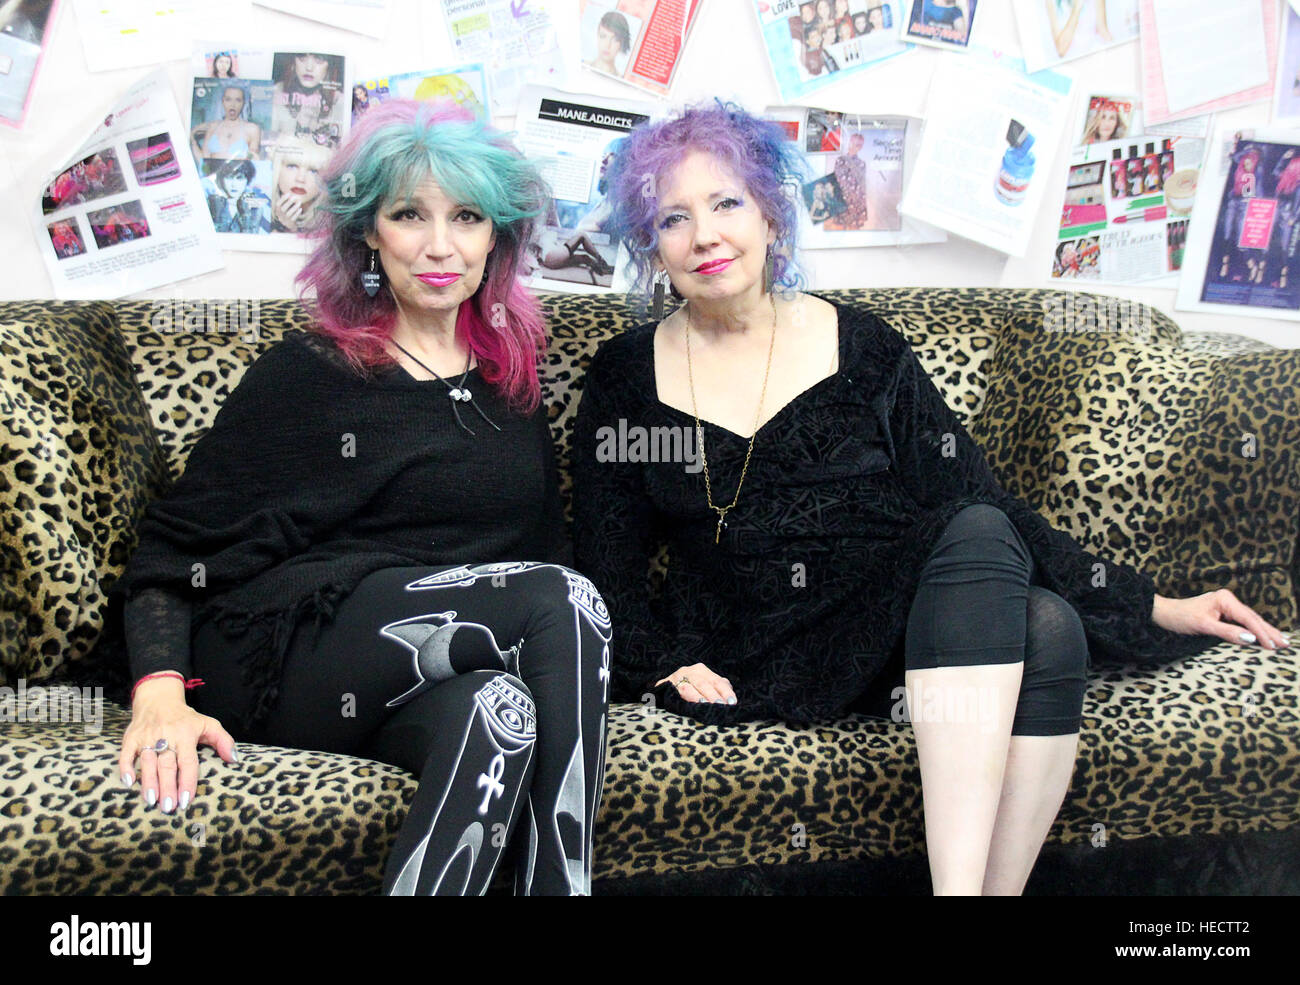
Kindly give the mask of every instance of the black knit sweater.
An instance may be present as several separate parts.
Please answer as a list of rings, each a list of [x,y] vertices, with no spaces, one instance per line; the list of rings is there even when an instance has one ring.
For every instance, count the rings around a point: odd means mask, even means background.
[[[290,331],[250,367],[190,456],[184,474],[167,495],[149,505],[140,527],[140,542],[125,572],[111,590],[112,604],[124,604],[133,678],[164,667],[189,673],[188,625],[179,633],[175,622],[184,614],[218,622],[259,695],[249,722],[260,719],[276,700],[281,662],[295,628],[310,617],[320,624],[364,576],[386,567],[530,560],[569,562],[552,447],[544,410],[518,415],[475,369],[465,384],[499,432],[463,403],[460,412],[473,437],[457,426],[447,388],[440,381],[417,381],[396,365],[363,376],[347,365],[333,343],[314,333]]]

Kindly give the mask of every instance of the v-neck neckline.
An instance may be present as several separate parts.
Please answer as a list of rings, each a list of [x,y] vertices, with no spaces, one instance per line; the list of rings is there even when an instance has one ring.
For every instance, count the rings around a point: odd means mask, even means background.
[[[835,372],[820,379],[795,395],[759,426],[752,436],[755,441],[761,433],[780,418],[794,405],[817,390],[841,377],[844,371],[845,361],[846,336],[842,305],[812,292],[804,292],[832,305],[836,313],[837,353],[837,367]],[[693,424],[696,420],[696,415],[663,401],[659,396],[657,367],[655,363],[655,338],[658,328],[656,323],[649,332],[651,390],[657,405],[674,413],[690,419]],[[706,425],[747,444],[752,437],[743,435],[713,421],[699,417],[700,426]]]

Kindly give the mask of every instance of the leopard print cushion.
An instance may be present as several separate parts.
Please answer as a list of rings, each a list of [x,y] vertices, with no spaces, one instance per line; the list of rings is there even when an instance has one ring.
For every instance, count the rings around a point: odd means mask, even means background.
[[[1297,609],[1291,572],[1300,530],[1300,350],[1248,352],[1228,357],[1165,347],[1113,332],[1084,336],[1045,332],[1037,325],[1018,325],[1004,333],[990,365],[990,383],[983,412],[971,429],[1003,485],[1089,549],[1150,573],[1160,594],[1181,598],[1226,586],[1276,626],[1295,626]]]
[[[115,780],[116,745],[130,717],[125,710],[105,702],[99,732],[91,730],[86,712],[65,723],[23,722],[6,726],[0,749],[0,894],[378,893],[386,859],[416,787],[415,778],[396,767],[329,753],[244,745],[238,765],[225,765],[205,749],[198,796],[184,817],[148,810]],[[838,861],[918,853],[925,847],[919,772],[911,727],[857,714],[799,730],[765,720],[719,729],[636,704],[611,707],[604,791],[593,848],[595,890],[603,880],[742,864]],[[1300,770],[1300,676],[1294,656],[1225,644],[1172,667],[1112,669],[1090,681],[1072,785],[1047,840],[1051,843],[1093,845],[1098,851],[1114,840],[1287,829],[1300,822],[1292,780]]]
[[[149,500],[160,492],[166,479],[164,459],[117,328],[113,305],[99,302],[77,304],[31,301],[0,305],[0,358],[5,386],[0,398],[0,514],[0,684],[48,679],[89,654],[102,629],[105,592],[122,571],[136,542],[135,527]]]

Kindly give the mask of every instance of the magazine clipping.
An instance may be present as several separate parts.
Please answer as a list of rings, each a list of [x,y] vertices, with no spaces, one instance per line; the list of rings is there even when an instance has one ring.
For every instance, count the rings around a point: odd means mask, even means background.
[[[257,5],[277,10],[297,16],[329,24],[334,27],[367,35],[382,40],[387,32],[390,15],[390,0],[253,0]]]
[[[534,289],[578,293],[610,293],[627,291],[626,256],[613,240],[608,228],[610,206],[607,200],[606,172],[619,143],[633,128],[650,120],[656,108],[650,103],[571,93],[543,87],[527,86],[522,90],[516,123],[516,143],[522,153],[536,164],[554,193],[544,217],[536,223],[534,237],[525,252],[520,274]]]
[[[969,42],[976,14],[978,0],[910,0],[910,12],[902,37],[907,41],[946,49],[965,50]]]
[[[1140,61],[1144,110],[1148,126],[1205,115],[1251,103],[1269,101],[1274,95],[1274,75],[1279,49],[1279,5],[1285,6],[1285,0],[1242,0],[1228,5],[1218,0],[1140,0]]]
[[[307,253],[311,244],[299,235],[313,225],[324,191],[320,176],[349,128],[351,99],[344,56],[320,51],[276,51],[225,42],[199,42],[193,52],[189,149],[198,167],[209,212],[224,249]]]
[[[247,23],[249,0],[223,0],[219,3],[208,0],[169,0],[165,4],[139,0],[71,0],[87,69],[94,72],[157,64],[164,61],[185,59],[190,53],[195,38],[221,36],[234,24]],[[24,0],[22,7],[33,6]]]
[[[803,157],[806,169],[799,187],[800,245],[808,249],[901,245],[947,241],[944,231],[900,213],[898,208],[916,156],[923,123],[917,118],[866,116],[805,107],[771,107],[764,112],[764,117],[779,124]]]
[[[1076,131],[1079,135],[1077,142],[1079,146],[1126,138],[1143,133],[1139,98],[1129,93],[1110,92],[1088,94],[1084,99],[1082,121]]]
[[[1300,124],[1300,14],[1289,4],[1285,4],[1283,15],[1283,31],[1276,72],[1272,119],[1274,125],[1288,124],[1293,125]]]
[[[1050,276],[1055,279],[1080,279],[1094,283],[1123,284],[1168,279],[1171,287],[1183,264],[1188,226],[1207,142],[1196,138],[1135,136],[1122,139],[1096,142],[1074,151],[1067,172],[1067,182],[1057,241],[1052,258]]]
[[[1194,207],[1194,215],[1175,307],[1180,310],[1229,313],[1300,321],[1300,135],[1293,129],[1268,129],[1237,131],[1221,126],[1211,146]]]
[[[900,208],[903,213],[1013,256],[1023,256],[1051,176],[1051,155],[1059,143],[1070,105],[1073,78],[1049,71],[1025,75],[1017,58],[992,58],[972,50],[968,58],[942,58],[935,70],[927,102],[925,135]]]
[[[38,245],[51,277],[55,295],[61,299],[117,298],[222,268],[221,250],[208,215],[196,168],[185,146],[187,140],[166,70],[158,70],[141,79],[109,107],[93,132],[43,183],[39,201],[30,212]]]
[[[1139,35],[1138,0],[1013,0],[1018,34],[1027,71],[1031,73],[1111,47],[1136,40]]]
[[[910,50],[913,46],[900,41],[905,0],[753,0],[769,62],[783,102],[799,103],[806,94]]]
[[[0,123],[21,129],[24,122],[35,83],[50,36],[58,4],[57,0],[38,0],[26,3],[12,13],[0,34]]]
[[[442,28],[451,40],[457,61],[484,63],[488,73],[493,116],[513,114],[519,101],[522,87],[529,84],[559,86],[566,82],[565,64],[553,18],[554,0],[438,0],[442,10]]]
[[[641,88],[657,95],[666,95],[670,88],[690,33],[701,7],[701,0],[582,0],[579,12],[580,54],[583,65],[594,72]]]
[[[402,73],[355,81],[352,88],[351,105],[351,125],[355,125],[368,109],[390,99],[403,99],[449,101],[466,107],[483,116],[488,115],[489,99],[487,73],[481,62],[468,65]]]

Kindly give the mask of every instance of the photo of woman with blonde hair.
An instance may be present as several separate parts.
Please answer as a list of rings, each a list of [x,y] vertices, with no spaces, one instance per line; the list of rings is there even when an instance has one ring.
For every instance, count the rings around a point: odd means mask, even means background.
[[[315,209],[322,192],[320,177],[331,157],[331,150],[301,137],[276,144],[272,159],[271,231],[276,232],[299,232],[309,228],[315,218]]]

